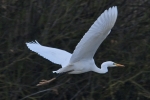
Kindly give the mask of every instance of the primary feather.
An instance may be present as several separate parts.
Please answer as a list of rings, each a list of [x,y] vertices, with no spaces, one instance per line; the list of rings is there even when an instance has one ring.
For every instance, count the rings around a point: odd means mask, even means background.
[[[76,47],[73,53],[71,58],[70,63],[74,63],[79,61],[83,59],[92,59],[96,51],[105,38],[107,37],[110,32],[116,21],[118,12],[117,11],[117,7],[115,6],[111,8],[108,8],[110,9],[103,11],[105,12],[101,14],[101,15],[94,23],[90,28],[88,31],[83,37]]]
[[[49,60],[54,63],[59,64],[63,67],[64,67],[68,64],[72,54],[66,51],[60,49],[48,47],[40,45],[37,41],[33,42],[26,43],[27,47],[31,50],[37,53],[41,56]]]

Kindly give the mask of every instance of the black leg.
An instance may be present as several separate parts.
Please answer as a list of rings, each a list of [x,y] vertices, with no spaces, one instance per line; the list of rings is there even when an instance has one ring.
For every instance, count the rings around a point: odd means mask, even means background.
[[[57,78],[69,73],[70,72],[74,71],[72,70],[70,71],[65,72],[61,73],[57,73],[59,74],[54,78]]]

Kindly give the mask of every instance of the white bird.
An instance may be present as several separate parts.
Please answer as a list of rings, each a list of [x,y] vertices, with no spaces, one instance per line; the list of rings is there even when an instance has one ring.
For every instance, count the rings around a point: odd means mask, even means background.
[[[44,46],[40,45],[37,41],[33,42],[26,43],[27,47],[31,50],[37,53],[41,56],[49,60],[54,63],[59,64],[63,67],[57,70],[58,71],[53,71],[53,73],[63,73],[67,72],[69,74],[78,74],[87,72],[92,71],[99,73],[104,73],[108,72],[108,67],[115,67],[117,66],[124,67],[124,65],[118,64],[111,61],[107,61],[101,64],[101,68],[98,68],[95,63],[93,57],[96,51],[100,45],[109,34],[116,21],[118,13],[117,8],[116,6],[112,6],[114,7],[110,7],[107,11],[106,9],[98,18],[90,28],[85,34],[81,40],[76,47],[72,54],[66,51],[60,49],[49,47]],[[50,82],[52,80],[42,80],[37,86],[42,85]],[[52,79],[53,80],[57,78]]]

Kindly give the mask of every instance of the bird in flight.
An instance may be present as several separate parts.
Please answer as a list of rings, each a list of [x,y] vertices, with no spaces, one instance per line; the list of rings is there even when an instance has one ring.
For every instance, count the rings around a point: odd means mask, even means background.
[[[79,74],[91,71],[98,73],[104,73],[108,72],[108,67],[124,67],[124,65],[118,64],[112,61],[108,61],[104,62],[101,64],[101,68],[97,67],[93,58],[94,55],[96,51],[100,45],[109,34],[110,34],[111,30],[115,23],[117,18],[118,13],[117,8],[118,7],[115,6],[111,7],[107,10],[106,10],[101,14],[90,28],[85,34],[81,40],[77,45],[75,49],[72,54],[64,50],[59,49],[50,47],[43,46],[36,41],[26,43],[27,47],[31,50],[37,53],[41,56],[49,60],[54,63],[58,64],[62,66],[63,67],[55,71],[52,72],[60,74],[62,73],[75,74]],[[56,77],[50,80],[41,80],[37,86],[43,85],[51,82],[51,81],[56,79]]]

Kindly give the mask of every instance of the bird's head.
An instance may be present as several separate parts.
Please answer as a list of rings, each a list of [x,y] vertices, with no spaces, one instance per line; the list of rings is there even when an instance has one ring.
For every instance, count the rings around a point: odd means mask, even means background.
[[[124,65],[116,63],[112,61],[107,61],[103,63],[102,62],[102,66],[113,67],[126,67]]]

